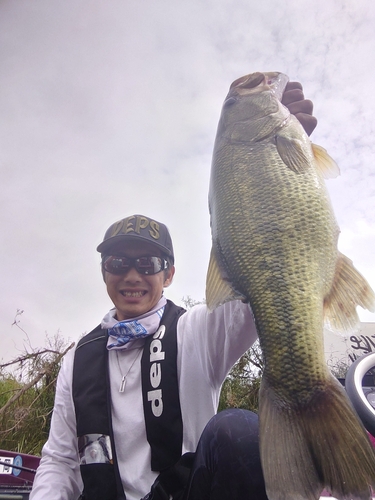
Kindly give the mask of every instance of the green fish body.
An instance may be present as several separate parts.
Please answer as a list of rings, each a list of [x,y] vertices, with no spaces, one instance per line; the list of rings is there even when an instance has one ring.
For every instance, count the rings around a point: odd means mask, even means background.
[[[269,500],[318,499],[324,487],[339,499],[369,499],[375,483],[375,455],[366,433],[341,386],[331,375],[325,363],[323,343],[324,318],[340,331],[347,331],[358,322],[356,305],[371,309],[374,305],[375,295],[365,280],[337,248],[339,230],[322,177],[337,172],[337,166],[322,148],[312,145],[299,122],[280,102],[289,78],[279,73],[254,73],[234,82],[224,103],[214,148],[209,197],[212,238],[212,250],[207,279],[206,296],[208,308],[212,309],[229,300],[240,299],[249,302],[255,321],[264,358],[264,371],[261,385],[259,407],[261,458]]]

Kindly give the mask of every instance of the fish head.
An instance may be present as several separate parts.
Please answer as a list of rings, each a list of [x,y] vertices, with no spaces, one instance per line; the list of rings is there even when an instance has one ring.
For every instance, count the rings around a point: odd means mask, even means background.
[[[231,84],[229,93],[227,99],[232,93],[236,92],[241,95],[252,94],[258,94],[267,91],[275,95],[275,97],[281,101],[282,96],[289,79],[287,75],[279,72],[256,72],[237,79]]]
[[[278,72],[257,72],[242,77],[234,81],[231,86],[224,102],[218,128],[218,137],[242,142],[251,141],[258,141],[264,138],[264,134],[269,135],[282,126],[290,115],[289,111],[281,103],[281,99],[289,79],[286,75]]]

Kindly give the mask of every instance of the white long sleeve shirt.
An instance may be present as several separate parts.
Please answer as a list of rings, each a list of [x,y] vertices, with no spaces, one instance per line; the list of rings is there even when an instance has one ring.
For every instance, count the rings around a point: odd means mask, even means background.
[[[177,337],[178,349],[177,364],[180,400],[183,423],[183,453],[196,450],[197,444],[204,427],[217,410],[222,383],[230,369],[240,356],[253,344],[257,337],[254,321],[249,306],[236,300],[219,307],[210,313],[204,305],[195,306],[180,317],[177,327]],[[139,500],[148,493],[157,475],[150,467],[151,450],[146,437],[141,384],[141,355],[144,343],[138,342],[130,349],[109,351],[110,384],[112,403],[112,422],[119,469],[127,500]],[[75,413],[72,395],[72,380],[74,352],[70,351],[65,357],[58,379],[53,413],[49,438],[43,449],[41,462],[37,472],[30,500],[77,500],[83,489],[79,466]],[[118,392],[124,375],[126,380],[125,392]]]

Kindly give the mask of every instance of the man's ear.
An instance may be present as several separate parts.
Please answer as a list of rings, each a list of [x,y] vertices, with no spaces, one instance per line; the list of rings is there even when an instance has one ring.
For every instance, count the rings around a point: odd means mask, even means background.
[[[164,282],[164,287],[167,287],[172,283],[175,271],[175,267],[176,266],[172,265],[168,268],[168,271],[167,276]]]

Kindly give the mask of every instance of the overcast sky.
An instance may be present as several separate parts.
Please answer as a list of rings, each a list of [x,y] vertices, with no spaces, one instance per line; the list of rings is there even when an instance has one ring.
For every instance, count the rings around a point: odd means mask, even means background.
[[[326,149],[340,166],[341,177],[326,181],[341,230],[339,246],[375,289],[375,189],[374,98],[375,8],[374,0],[261,0],[0,0],[0,152],[1,190],[0,318],[1,356],[6,361],[21,351],[26,337],[13,323],[17,309],[23,310],[19,325],[26,330],[34,348],[43,345],[46,331],[52,337],[58,330],[66,339],[74,340],[97,325],[111,305],[102,282],[97,247],[110,223],[136,212],[167,223],[174,239],[177,273],[167,296],[178,303],[186,295],[200,301],[204,296],[205,278],[210,249],[210,236],[207,198],[212,148],[222,103],[232,80],[255,71],[281,71],[303,84],[306,96],[313,100],[319,124],[311,139]],[[375,321],[375,315],[360,311],[361,321]]]

